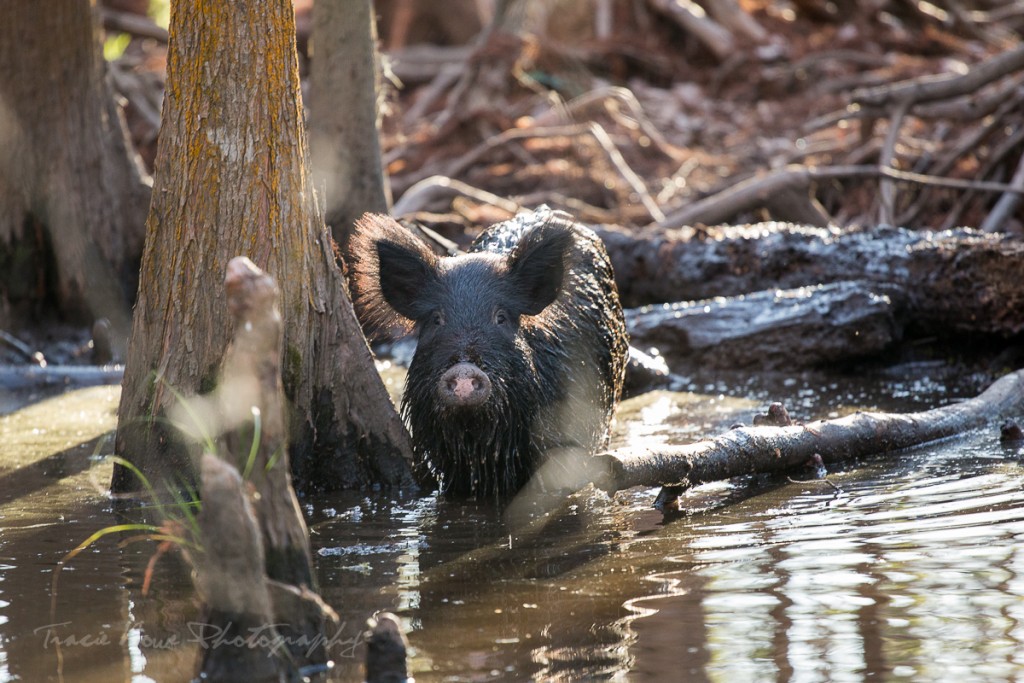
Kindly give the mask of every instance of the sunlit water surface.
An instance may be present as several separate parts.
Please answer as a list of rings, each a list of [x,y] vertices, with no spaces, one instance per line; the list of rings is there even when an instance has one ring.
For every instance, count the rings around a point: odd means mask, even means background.
[[[586,490],[545,511],[526,503],[513,521],[488,504],[358,493],[304,499],[322,594],[344,620],[333,640],[338,681],[361,680],[362,634],[366,618],[382,608],[398,614],[410,635],[412,672],[418,681],[625,679],[641,681],[1007,681],[1024,679],[1024,558],[1020,550],[1024,513],[1019,452],[999,447],[996,429],[835,470],[825,480],[748,479],[700,487],[683,498],[685,513],[668,518],[650,508],[656,489],[633,489],[612,497]],[[104,536],[56,572],[61,558],[99,529],[126,521],[105,495],[110,446],[118,389],[99,386],[40,401],[0,418],[0,681],[187,681],[202,643],[191,634],[199,616],[184,563],[172,553],[156,561],[148,595],[140,587],[156,546],[125,534]],[[923,379],[908,383],[789,380],[769,390],[703,383],[692,393],[655,393],[625,403],[616,429],[616,444],[680,442],[712,435],[749,418],[770,399],[783,399],[798,419],[844,414],[858,407],[906,409],[950,402],[946,386]]]

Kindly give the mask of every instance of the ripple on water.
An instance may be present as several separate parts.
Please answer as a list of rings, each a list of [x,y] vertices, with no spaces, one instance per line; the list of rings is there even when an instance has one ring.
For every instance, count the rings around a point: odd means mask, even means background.
[[[321,593],[342,614],[342,638],[358,637],[366,617],[381,609],[394,611],[411,637],[412,670],[420,681],[601,679],[747,681],[931,680],[984,681],[1024,679],[1024,496],[1019,465],[998,447],[991,435],[979,435],[834,470],[828,482],[810,481],[772,486],[742,480],[699,487],[683,498],[688,513],[667,521],[649,507],[655,491],[623,491],[612,500],[576,496],[561,509],[535,515],[523,526],[511,526],[494,504],[360,493],[305,498]],[[67,472],[32,480],[38,496],[4,521],[0,544],[0,681],[6,656],[22,680],[44,680],[53,667],[37,641],[22,637],[48,616],[50,579],[55,562],[108,517],[102,497],[88,513],[67,511]],[[183,571],[177,594],[168,578],[175,563],[161,560],[152,589],[158,597],[142,598],[136,590],[152,551],[138,546],[126,571],[124,553],[110,537],[103,554],[83,553],[62,579],[60,615],[82,629],[89,614],[122,632],[127,608],[142,635],[154,636],[191,619],[192,594]],[[765,406],[758,400],[659,393],[624,404],[615,436],[619,443],[683,441],[713,433]],[[869,401],[859,388],[836,382],[828,396],[811,390],[814,380],[797,378],[785,386],[799,413],[845,412],[849,403]],[[167,681],[194,665],[194,650],[168,655],[155,648],[136,648],[149,662],[131,673]],[[362,673],[357,659],[338,659],[337,680],[356,680]],[[69,670],[88,683],[117,679],[106,670],[84,678]],[[117,649],[103,657],[112,661],[125,654]]]
[[[695,572],[700,575],[699,600],[708,653],[705,671],[711,680],[862,680],[866,675],[931,680],[987,681],[1012,679],[1024,673],[1024,556],[1019,542],[1024,535],[1024,479],[1016,462],[1005,458],[990,437],[977,436],[901,455],[829,476],[840,492],[814,481],[794,483],[729,507],[728,513],[693,516],[679,530]]]

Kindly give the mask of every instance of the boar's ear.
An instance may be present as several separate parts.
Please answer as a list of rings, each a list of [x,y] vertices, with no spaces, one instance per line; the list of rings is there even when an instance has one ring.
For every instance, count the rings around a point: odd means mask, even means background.
[[[527,315],[538,315],[555,300],[562,289],[566,268],[568,253],[573,243],[572,226],[561,222],[548,221],[533,228],[526,233],[509,256],[509,277],[518,296],[520,312]]]
[[[378,241],[377,250],[380,267],[380,287],[385,300],[401,315],[414,321],[420,318],[428,312],[428,304],[424,299],[436,277],[436,257],[421,245],[414,246],[390,241]]]
[[[354,302],[362,322],[376,332],[382,332],[395,325],[410,330],[416,320],[428,312],[428,303],[425,299],[437,277],[437,257],[408,230],[389,217],[367,213],[357,221],[350,249],[353,256],[353,271],[352,284],[355,291]]]

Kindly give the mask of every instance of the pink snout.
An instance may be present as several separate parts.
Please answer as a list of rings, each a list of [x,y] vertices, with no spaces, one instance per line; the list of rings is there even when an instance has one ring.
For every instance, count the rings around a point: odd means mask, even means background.
[[[491,392],[491,382],[485,373],[478,367],[472,363],[462,362],[451,367],[440,377],[438,389],[442,401],[453,407],[472,407],[480,405],[487,401]]]

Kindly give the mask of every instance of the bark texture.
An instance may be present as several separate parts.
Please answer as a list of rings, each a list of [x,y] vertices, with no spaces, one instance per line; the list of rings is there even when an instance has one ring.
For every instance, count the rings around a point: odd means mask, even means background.
[[[156,479],[194,478],[186,446],[162,418],[178,394],[204,393],[213,387],[228,339],[229,325],[221,278],[231,257],[245,255],[279,283],[285,326],[282,373],[290,408],[291,460],[299,485],[335,488],[374,484],[411,485],[411,450],[406,432],[379,377],[349,302],[311,182],[302,120],[291,1],[213,3],[185,0],[175,4],[171,16],[167,84],[147,235],[119,415],[116,451]],[[112,482],[115,492],[136,488],[134,476],[118,467]]]
[[[903,299],[901,290],[860,282],[837,282],[831,284],[787,290],[762,291],[739,296],[647,307],[625,311],[630,343],[643,349],[656,348],[675,372],[687,372],[701,368],[782,370],[847,362],[881,353],[900,339],[902,331],[896,321],[897,311]]]
[[[310,102],[309,133],[316,190],[325,192],[326,220],[336,242],[345,248],[356,220],[366,212],[389,213],[390,192],[385,180],[379,140],[377,95],[380,81],[376,49],[376,31],[372,0],[317,0],[314,11],[312,76],[313,94]]]
[[[786,289],[853,280],[892,286],[903,292],[907,318],[916,326],[931,333],[976,332],[1009,337],[1024,331],[1024,291],[1019,285],[1019,274],[1024,271],[1024,243],[1018,240],[968,229],[934,232],[885,227],[853,231],[774,223],[701,229],[687,228],[654,234],[633,235],[610,227],[597,230],[607,245],[624,305],[635,306],[653,303],[699,300],[779,288]]]
[[[111,320],[117,352],[122,352],[130,324],[128,302],[135,288],[150,191],[127,147],[122,122],[106,78],[106,70],[99,46],[98,24],[89,0],[52,0],[44,8],[32,2],[6,2],[0,5],[0,290],[0,326],[40,316],[53,304],[67,318],[86,325],[103,316]]]

